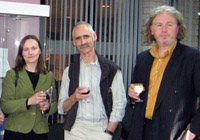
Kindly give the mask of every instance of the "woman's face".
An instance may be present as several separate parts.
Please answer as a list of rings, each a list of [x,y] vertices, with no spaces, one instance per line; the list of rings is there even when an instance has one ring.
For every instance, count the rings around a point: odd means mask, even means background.
[[[40,53],[41,55],[41,49],[40,51],[39,44],[33,39],[29,39],[27,40],[26,40],[24,45],[23,48],[22,55],[24,59],[26,64],[37,64],[39,57]]]

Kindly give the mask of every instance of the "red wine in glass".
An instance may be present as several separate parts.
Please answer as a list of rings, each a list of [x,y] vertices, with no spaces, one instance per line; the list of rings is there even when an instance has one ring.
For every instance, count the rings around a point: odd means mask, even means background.
[[[90,90],[88,90],[87,92],[81,93],[85,95],[86,95],[90,93]]]

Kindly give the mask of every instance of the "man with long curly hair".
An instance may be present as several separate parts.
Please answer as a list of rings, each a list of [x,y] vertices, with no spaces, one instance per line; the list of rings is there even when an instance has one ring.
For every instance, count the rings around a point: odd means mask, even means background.
[[[183,15],[173,7],[163,5],[165,6],[160,6],[154,9],[144,26],[143,34],[144,42],[148,45],[152,45],[152,48],[141,53],[137,56],[135,68],[132,77],[132,81],[128,91],[128,94],[133,105],[133,116],[131,116],[132,122],[128,138],[130,140],[184,140],[189,140],[196,139],[200,134],[200,111],[197,107],[197,98],[200,97],[200,85],[199,87],[200,79],[200,51],[191,47],[184,45],[179,42],[186,36],[186,28],[183,22]],[[135,86],[136,82],[143,85],[144,89],[140,96],[136,93]],[[136,102],[139,97],[144,102]]]

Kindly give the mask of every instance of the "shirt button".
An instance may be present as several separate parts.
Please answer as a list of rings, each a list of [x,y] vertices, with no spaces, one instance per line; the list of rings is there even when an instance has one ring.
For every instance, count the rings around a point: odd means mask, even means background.
[[[172,110],[172,109],[170,109],[169,111],[171,114]]]
[[[176,89],[174,92],[175,93],[177,93]]]

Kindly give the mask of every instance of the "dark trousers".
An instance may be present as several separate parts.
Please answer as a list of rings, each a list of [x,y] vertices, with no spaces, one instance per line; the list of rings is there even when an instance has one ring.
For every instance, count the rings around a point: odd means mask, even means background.
[[[48,140],[48,135],[47,133],[41,134],[37,134],[33,131],[30,132],[26,134],[24,133],[15,132],[6,130],[5,129],[4,140]]]
[[[152,120],[146,119],[144,120],[143,131],[143,139],[141,140],[153,140],[153,136],[154,130],[152,128]]]
[[[152,140],[157,139],[159,138],[155,138],[155,133],[154,135],[155,131],[152,126],[153,122],[152,124],[152,120],[146,119],[144,120],[143,131],[143,136],[142,140]],[[200,140],[200,139],[197,138],[199,137],[197,137],[193,140],[199,140]]]

